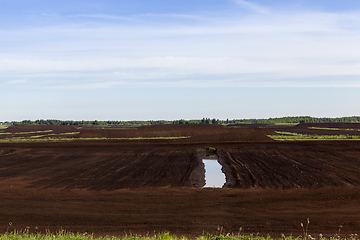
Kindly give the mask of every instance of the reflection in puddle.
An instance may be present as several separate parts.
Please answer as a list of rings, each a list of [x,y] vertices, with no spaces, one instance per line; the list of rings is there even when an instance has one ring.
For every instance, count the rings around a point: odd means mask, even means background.
[[[224,173],[221,170],[222,167],[217,160],[213,159],[203,159],[203,162],[205,166],[205,177],[206,185],[203,187],[216,187],[221,188],[224,184],[226,181]]]

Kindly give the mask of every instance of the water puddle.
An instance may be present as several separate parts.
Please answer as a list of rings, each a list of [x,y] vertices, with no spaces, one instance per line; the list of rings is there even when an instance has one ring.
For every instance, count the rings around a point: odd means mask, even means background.
[[[205,166],[205,177],[206,185],[203,187],[211,187],[222,188],[226,181],[225,175],[221,170],[222,167],[219,162],[215,159],[203,159],[203,162]]]

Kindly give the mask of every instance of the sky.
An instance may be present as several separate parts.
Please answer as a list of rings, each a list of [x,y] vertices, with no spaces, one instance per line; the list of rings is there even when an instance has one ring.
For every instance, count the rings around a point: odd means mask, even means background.
[[[77,120],[163,120],[211,118],[230,119],[264,118],[290,116],[339,117],[360,115],[360,1],[356,0],[186,0],[69,0],[56,1],[42,0],[0,0],[0,121],[14,121],[44,119]]]

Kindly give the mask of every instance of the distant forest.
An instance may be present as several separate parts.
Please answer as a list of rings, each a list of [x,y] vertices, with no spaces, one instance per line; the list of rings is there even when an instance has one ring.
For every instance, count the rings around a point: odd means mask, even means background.
[[[67,121],[59,120],[34,120],[36,121],[29,120],[6,122],[0,122],[0,124],[5,125],[19,126],[36,125],[82,125],[105,126],[114,125],[137,126],[147,125],[170,124],[220,124],[224,125],[233,124],[263,124],[286,123],[326,123],[339,122],[360,123],[360,116],[345,117],[333,118],[318,118],[307,116],[298,116],[296,117],[282,117],[278,118],[258,119],[242,119],[224,120],[205,118],[198,120],[185,120],[183,119],[170,121],[162,120],[134,121],[100,121],[96,120],[92,121],[81,121],[65,120]]]

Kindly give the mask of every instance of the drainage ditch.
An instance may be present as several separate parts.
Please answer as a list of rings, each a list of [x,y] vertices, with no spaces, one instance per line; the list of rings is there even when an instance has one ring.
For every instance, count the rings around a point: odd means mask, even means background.
[[[209,187],[222,188],[226,182],[226,178],[224,173],[222,171],[222,167],[220,163],[219,163],[217,159],[203,159],[203,161],[205,169],[205,183],[206,183],[204,187]]]

